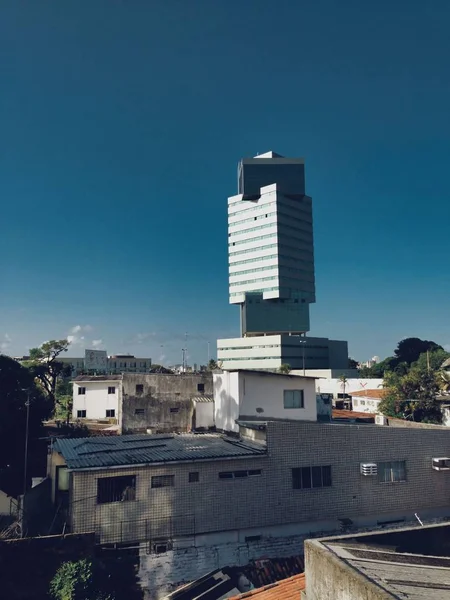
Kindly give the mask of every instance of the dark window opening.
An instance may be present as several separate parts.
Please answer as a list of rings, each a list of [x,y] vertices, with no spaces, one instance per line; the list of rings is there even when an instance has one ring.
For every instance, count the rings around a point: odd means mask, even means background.
[[[115,416],[115,409],[107,409],[106,412],[106,418],[114,418]]]
[[[248,476],[248,471],[240,470],[234,472],[234,477],[237,478],[244,478]]]
[[[110,386],[109,388],[108,386],[108,394],[115,394],[115,388],[114,386]]]
[[[97,480],[97,503],[100,504],[124,501],[134,501],[136,498],[136,476],[117,476],[115,477],[111,477],[101,478]]]
[[[233,479],[233,472],[219,472],[219,479]]]
[[[218,475],[219,479],[241,479],[253,476],[259,476],[263,473],[259,468],[254,470],[240,470],[228,472],[219,472]]]
[[[179,407],[171,407],[170,409],[170,413],[178,413],[179,411]]]
[[[245,541],[246,543],[251,542],[256,542],[261,540],[262,538],[262,536],[260,535],[254,535],[252,536],[247,536],[245,537]]]
[[[205,387],[204,383],[198,383],[197,386],[197,391],[199,392],[203,392],[205,391]]]
[[[327,487],[331,487],[332,483],[331,474],[331,466],[317,466],[313,467],[292,468],[292,483],[293,489],[305,489]]]
[[[143,384],[136,384],[136,393],[143,393],[144,389],[144,388]]]
[[[153,476],[151,479],[151,487],[154,488],[170,487],[174,487],[174,475],[164,475],[160,476]]]
[[[77,418],[86,418],[86,410],[78,410],[77,413]]]
[[[190,472],[189,475],[189,483],[198,482],[199,482],[199,472]]]
[[[145,409],[143,408],[136,408],[135,411],[135,415],[139,415],[141,416],[145,414]]]
[[[86,388],[84,387],[78,387],[78,395],[85,395],[86,393]]]
[[[249,470],[248,473],[249,476],[259,476],[263,473],[262,472],[259,468],[258,470]]]

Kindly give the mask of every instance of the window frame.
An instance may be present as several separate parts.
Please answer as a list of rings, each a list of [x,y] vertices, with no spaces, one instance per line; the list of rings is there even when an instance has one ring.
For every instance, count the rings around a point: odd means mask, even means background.
[[[204,393],[205,391],[205,386],[204,382],[201,382],[197,384],[197,391],[200,393]]]
[[[142,394],[144,391],[144,385],[142,384],[136,384],[135,389],[135,393],[138,394]]]
[[[169,475],[162,475],[152,476],[150,484],[151,489],[158,489],[168,487],[175,487],[175,475],[171,474]]]
[[[332,487],[332,465],[314,465],[310,466],[295,467],[291,468],[292,488],[297,490],[314,489],[318,489]]]
[[[407,477],[406,460],[402,460],[398,461],[382,461],[377,463],[377,474],[379,482],[384,484],[401,483],[407,481]],[[396,478],[396,475],[397,475],[404,478]],[[396,467],[398,468],[398,473],[395,472]],[[387,475],[390,475],[388,480]]]
[[[97,497],[96,499],[97,505],[104,504],[109,504],[119,502],[127,502],[136,501],[136,487],[137,475],[115,475],[117,476],[101,477],[97,478]],[[124,495],[128,488],[129,489],[133,490],[132,497],[124,498]],[[113,499],[105,500],[109,495],[113,495]],[[114,484],[114,480],[117,484],[117,489],[113,490]],[[109,481],[110,489],[100,489],[107,487]],[[123,485],[119,485],[121,481]]]
[[[86,395],[86,387],[82,386],[78,386],[78,395]]]
[[[115,418],[115,409],[106,409],[106,417],[104,418]],[[112,413],[114,414],[109,414],[108,416],[108,413]]]
[[[80,418],[86,418],[86,410],[84,409],[80,410],[77,410],[77,419]],[[80,415],[80,413],[84,413],[84,415]]]
[[[304,409],[304,389],[295,389],[291,390],[286,388],[283,392],[283,408],[287,410],[296,409]],[[291,394],[292,396],[291,400],[288,401],[288,398]],[[296,394],[299,396],[296,399]]]
[[[108,395],[112,395],[114,394],[115,396],[116,391],[116,387],[114,386],[108,386]]]
[[[188,477],[188,482],[191,483],[198,483],[200,480],[200,473],[197,471],[193,472],[189,472]]]
[[[136,415],[134,416],[145,416],[145,408],[135,408],[134,414]]]

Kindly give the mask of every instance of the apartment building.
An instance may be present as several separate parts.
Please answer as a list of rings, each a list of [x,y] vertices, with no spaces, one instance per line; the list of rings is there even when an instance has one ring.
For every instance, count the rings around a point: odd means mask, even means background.
[[[154,432],[188,431],[202,427],[206,429],[214,426],[212,374],[206,372],[199,374],[186,374],[174,375],[158,373],[151,374],[125,373],[118,375],[80,375],[73,380],[73,418],[95,420],[113,419],[121,432],[146,432],[150,430]]]

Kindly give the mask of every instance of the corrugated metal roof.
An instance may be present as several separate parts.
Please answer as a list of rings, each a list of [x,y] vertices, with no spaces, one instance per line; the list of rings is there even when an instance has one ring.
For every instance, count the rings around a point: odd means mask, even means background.
[[[116,375],[110,374],[108,375],[80,375],[74,378],[72,381],[77,382],[86,382],[93,381],[91,382],[100,381],[116,381],[124,379],[122,375]]]
[[[70,469],[75,469],[95,468],[181,461],[203,460],[249,456],[265,454],[265,449],[259,445],[241,441],[237,439],[216,434],[189,434],[173,435],[157,434],[155,435],[131,435],[108,437],[100,437],[65,439],[59,438],[54,445],[54,449],[61,453]]]

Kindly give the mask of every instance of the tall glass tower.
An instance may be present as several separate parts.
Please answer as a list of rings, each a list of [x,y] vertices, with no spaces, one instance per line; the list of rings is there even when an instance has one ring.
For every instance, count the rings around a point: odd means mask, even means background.
[[[299,158],[286,158],[273,152],[269,152],[253,158],[242,159],[238,166],[238,195],[228,198],[229,293],[230,303],[239,305],[241,313],[241,336],[246,337],[270,334],[303,334],[310,330],[309,304],[315,302],[314,249],[313,240],[312,201],[305,193],[305,173],[304,160]]]

